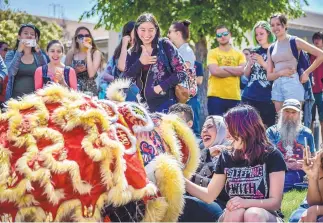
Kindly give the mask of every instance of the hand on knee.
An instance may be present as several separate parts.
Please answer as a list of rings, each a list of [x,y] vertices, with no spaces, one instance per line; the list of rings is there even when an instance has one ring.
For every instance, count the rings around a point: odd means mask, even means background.
[[[248,208],[244,213],[244,222],[266,222],[266,217],[264,215],[263,209],[255,207],[250,207],[252,208]]]

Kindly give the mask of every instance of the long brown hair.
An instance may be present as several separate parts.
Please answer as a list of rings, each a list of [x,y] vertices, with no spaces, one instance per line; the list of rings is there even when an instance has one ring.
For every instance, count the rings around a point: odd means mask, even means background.
[[[264,155],[273,150],[273,145],[269,141],[267,137],[265,128],[261,118],[257,111],[252,107],[248,105],[240,105],[229,110],[224,116],[224,118],[228,128],[228,130],[233,139],[238,140],[240,137],[245,147],[241,150],[234,149],[232,153],[234,160],[246,160],[249,165],[257,163],[263,161]]]
[[[81,30],[86,30],[89,34],[92,41],[91,42],[92,47],[91,52],[92,58],[93,60],[93,55],[95,51],[99,51],[101,53],[101,57],[100,68],[102,68],[104,63],[104,58],[102,53],[98,48],[89,29],[87,27],[81,26],[77,28],[74,35],[72,39],[72,49],[71,49],[73,53],[72,56],[80,51],[80,47],[78,42],[77,41],[77,36]]]

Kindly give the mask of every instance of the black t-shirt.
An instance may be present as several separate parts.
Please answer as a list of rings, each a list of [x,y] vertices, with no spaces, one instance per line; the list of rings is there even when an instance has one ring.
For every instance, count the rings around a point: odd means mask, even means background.
[[[263,162],[253,165],[248,165],[245,160],[238,161],[234,161],[232,155],[227,151],[222,152],[217,164],[215,172],[217,174],[225,174],[226,176],[225,190],[228,196],[231,198],[238,196],[244,199],[265,199],[269,197],[269,189],[270,185],[269,178],[269,174],[273,172],[286,171],[287,169],[286,164],[280,151],[273,149],[272,151],[267,153],[263,155]]]

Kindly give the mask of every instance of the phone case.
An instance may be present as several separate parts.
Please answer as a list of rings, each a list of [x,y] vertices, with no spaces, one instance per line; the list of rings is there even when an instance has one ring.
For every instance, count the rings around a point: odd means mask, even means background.
[[[24,39],[24,40],[27,44],[29,47],[36,47],[36,40],[34,39]]]

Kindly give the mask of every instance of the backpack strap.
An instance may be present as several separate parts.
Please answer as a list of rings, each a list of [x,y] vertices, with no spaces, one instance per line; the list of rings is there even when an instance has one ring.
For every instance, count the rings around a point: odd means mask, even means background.
[[[70,71],[70,67],[69,66],[65,66],[64,69],[64,77],[66,84],[70,87],[69,75]]]
[[[299,55],[296,43],[296,38],[295,36],[291,36],[289,42],[290,40],[290,45],[293,55],[296,59],[298,62],[299,58]]]
[[[274,43],[270,45],[269,49],[270,55],[271,56],[273,52],[275,44],[277,43],[275,41]]]
[[[159,51],[161,58],[164,63],[165,67],[166,65],[167,72],[172,73],[172,69],[171,69],[168,57],[164,49],[163,42],[165,41],[164,38],[160,38],[162,39],[159,39],[158,44]]]
[[[50,78],[48,76],[48,65],[46,64],[42,66],[42,87],[46,84],[48,83],[46,82],[50,82]]]

